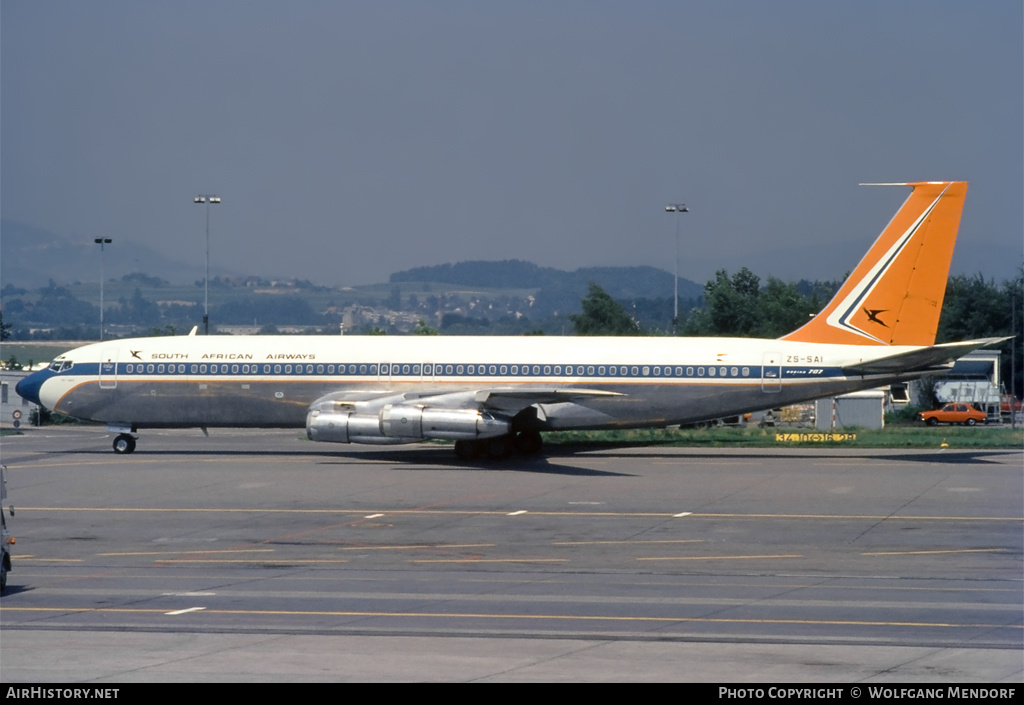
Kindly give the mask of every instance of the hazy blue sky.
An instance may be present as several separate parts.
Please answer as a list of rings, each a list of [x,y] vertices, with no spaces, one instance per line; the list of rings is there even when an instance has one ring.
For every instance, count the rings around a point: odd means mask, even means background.
[[[721,265],[789,278],[841,276],[868,246],[907,194],[905,189],[860,189],[857,182],[962,179],[971,181],[954,267],[1002,278],[1012,276],[1024,248],[1024,46],[1021,0],[739,1],[343,1],[177,0],[165,2],[0,0],[0,205],[3,217],[84,240],[101,235],[150,245],[203,271],[204,212],[191,199],[203,191],[223,196],[212,212],[212,261],[233,271],[302,277],[329,284],[370,284],[399,269],[469,259],[524,259],[565,269],[596,265],[649,264],[672,270],[673,217],[663,211],[666,202],[685,201],[693,211],[682,217],[682,275],[703,282]]]

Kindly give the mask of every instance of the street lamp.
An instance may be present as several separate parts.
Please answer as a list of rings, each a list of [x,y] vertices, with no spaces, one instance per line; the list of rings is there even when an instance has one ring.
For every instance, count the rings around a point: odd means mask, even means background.
[[[101,249],[100,274],[100,324],[99,339],[102,343],[104,332],[104,284],[105,280],[104,271],[104,245],[113,243],[111,238],[95,238],[94,243],[100,245]]]
[[[678,320],[678,281],[679,259],[679,218],[676,216],[675,237],[675,258],[674,281],[674,301],[673,318],[672,322],[673,326],[673,333],[675,336]],[[689,212],[689,209],[683,204],[670,204],[665,207],[666,212],[679,214]]]
[[[218,204],[222,201],[220,197],[212,194],[200,194],[194,198],[194,204],[206,204],[206,243],[205,266],[204,297],[204,314],[203,319],[205,336],[209,334],[208,292],[209,282],[209,204]]]

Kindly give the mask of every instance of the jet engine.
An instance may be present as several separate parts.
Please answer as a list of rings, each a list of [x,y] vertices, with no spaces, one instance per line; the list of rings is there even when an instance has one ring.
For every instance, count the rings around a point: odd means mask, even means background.
[[[423,407],[407,404],[387,404],[376,414],[358,413],[353,406],[327,402],[313,405],[308,412],[306,421],[307,437],[312,441],[346,443],[387,444],[410,443],[427,439],[472,440],[502,436],[510,433],[511,426],[509,421],[475,409],[452,409]]]

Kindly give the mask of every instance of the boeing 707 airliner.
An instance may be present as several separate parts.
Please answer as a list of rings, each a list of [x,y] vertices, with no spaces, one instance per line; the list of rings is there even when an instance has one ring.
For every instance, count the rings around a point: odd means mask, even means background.
[[[905,381],[946,368],[969,351],[997,342],[998,338],[938,345],[934,342],[967,182],[910,182],[911,194],[825,309],[798,330],[779,339],[701,338],[270,336],[195,336],[138,338],[89,344],[58,356],[48,368],[26,377],[16,387],[22,398],[75,418],[107,423],[116,453],[132,453],[139,428],[303,427],[311,441],[341,443],[400,444],[432,439],[454,440],[458,457],[540,451],[543,430],[657,427],[697,422]]]

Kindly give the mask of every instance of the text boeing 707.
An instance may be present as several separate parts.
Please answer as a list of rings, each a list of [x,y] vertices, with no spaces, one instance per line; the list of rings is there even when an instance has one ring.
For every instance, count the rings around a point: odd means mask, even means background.
[[[116,453],[132,453],[139,428],[305,427],[310,440],[341,443],[398,444],[433,439],[453,440],[459,457],[540,451],[542,431],[660,427],[729,416],[907,380],[949,367],[955,359],[996,339],[934,345],[953,248],[967,188],[966,182],[911,182],[912,193],[829,304],[803,327],[779,339],[603,337],[261,336],[192,336],[141,338],[95,343],[58,356],[49,368],[26,377],[16,387],[21,397],[68,416],[107,423]]]

